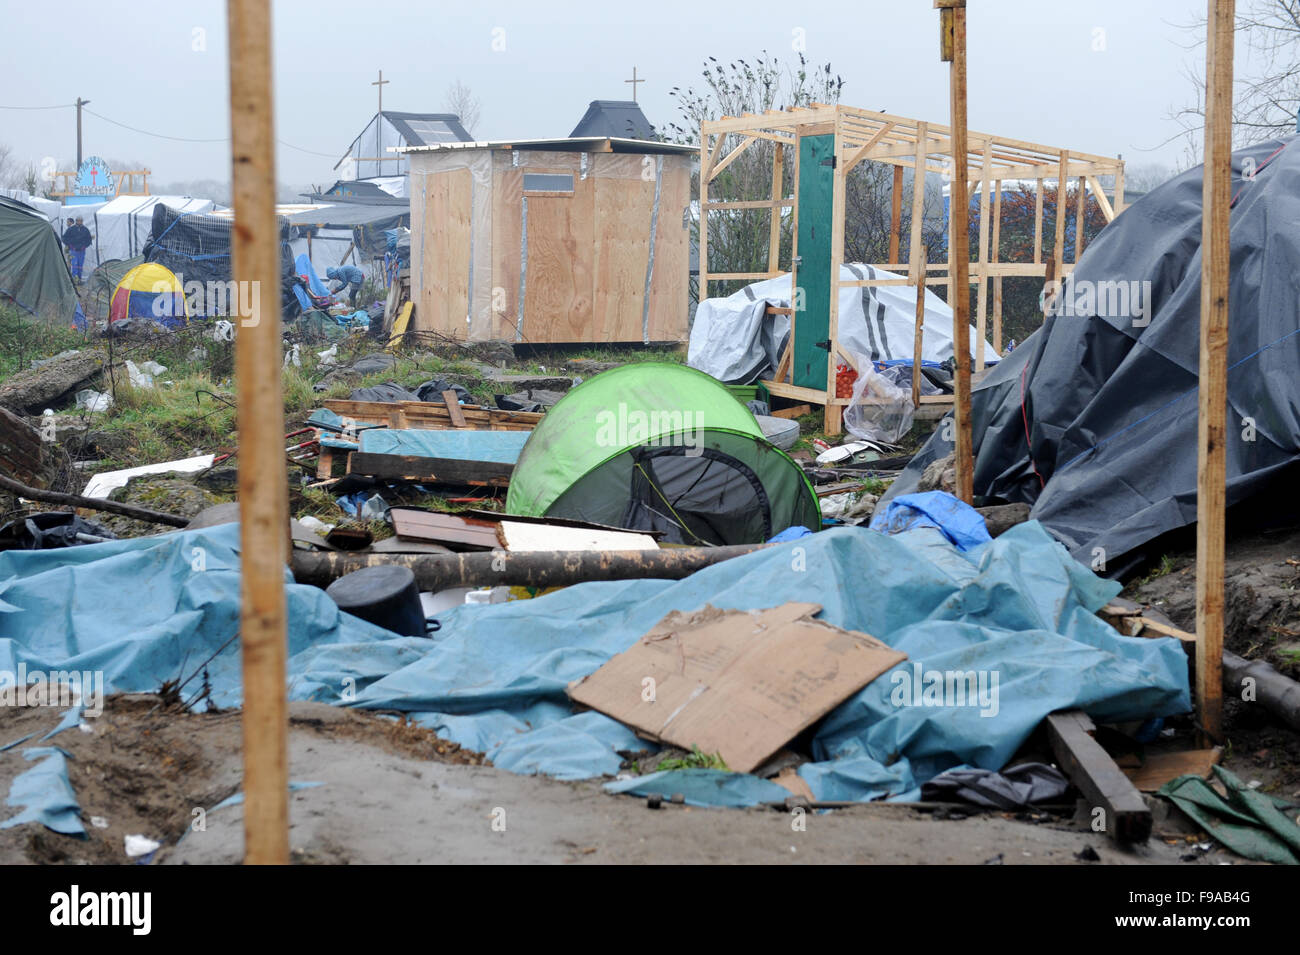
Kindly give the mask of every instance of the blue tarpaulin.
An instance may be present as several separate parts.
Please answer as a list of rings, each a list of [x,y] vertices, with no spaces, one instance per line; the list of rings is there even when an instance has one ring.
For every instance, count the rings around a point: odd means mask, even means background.
[[[647,748],[629,729],[597,712],[574,713],[564,687],[627,648],[671,610],[767,608],[795,600],[820,603],[828,623],[866,632],[910,656],[830,713],[812,736],[813,758],[799,770],[819,800],[918,799],[920,783],[956,765],[1000,769],[1044,716],[1058,709],[1080,707],[1100,722],[1138,720],[1190,710],[1186,657],[1175,639],[1124,638],[1094,614],[1120,589],[1077,563],[1033,521],[963,554],[931,527],[885,536],[854,527],[830,530],[714,565],[681,581],[649,580],[586,583],[530,600],[456,607],[439,616],[443,627],[433,639],[398,637],[342,612],[317,588],[289,583],[289,698],[406,712],[452,741],[484,753],[500,768],[577,779],[619,772],[621,750]],[[0,669],[101,669],[107,691],[151,691],[217,650],[239,627],[238,526],[224,526],[57,550],[0,552]],[[214,702],[223,707],[240,703],[240,650],[235,642],[208,664]],[[982,691],[961,704],[930,695],[932,675],[970,674]],[[717,792],[721,803],[768,801],[770,783],[739,776]],[[709,785],[692,788],[692,798],[706,799]]]
[[[525,431],[370,429],[359,433],[361,452],[514,464],[532,432]]]
[[[983,517],[974,508],[950,494],[940,491],[928,491],[899,496],[874,513],[869,528],[889,535],[921,527],[938,528],[948,540],[961,551],[968,551],[991,540]]]

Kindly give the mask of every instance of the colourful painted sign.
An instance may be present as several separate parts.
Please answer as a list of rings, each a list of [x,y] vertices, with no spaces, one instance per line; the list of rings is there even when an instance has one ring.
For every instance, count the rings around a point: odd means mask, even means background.
[[[116,190],[113,176],[106,162],[98,157],[89,157],[82,162],[78,170],[73,189],[74,194],[78,196],[90,196],[111,197],[115,195]]]

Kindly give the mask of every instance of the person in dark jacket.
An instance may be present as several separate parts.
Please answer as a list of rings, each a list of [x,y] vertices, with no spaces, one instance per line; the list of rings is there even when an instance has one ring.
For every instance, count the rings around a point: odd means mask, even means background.
[[[69,250],[71,268],[74,279],[80,282],[84,264],[85,252],[93,240],[90,231],[84,226],[82,218],[78,217],[75,224],[66,229],[62,238],[63,243]]]
[[[336,294],[346,289],[349,296],[349,304],[355,308],[357,296],[365,280],[365,274],[361,269],[354,266],[342,265],[336,268],[331,267],[326,270],[326,276],[328,280],[339,283],[336,287],[331,288],[331,292]]]

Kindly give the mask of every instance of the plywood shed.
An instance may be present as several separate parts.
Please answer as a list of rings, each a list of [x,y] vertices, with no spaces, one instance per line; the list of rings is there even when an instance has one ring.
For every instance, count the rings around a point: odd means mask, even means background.
[[[404,149],[410,164],[413,329],[473,341],[500,339],[524,343],[587,343],[678,342],[688,333],[689,208],[695,147],[628,139],[598,138],[440,144]]]
[[[1002,182],[1018,179],[1036,180],[1035,230],[1042,235],[1044,183],[1056,183],[1063,198],[1069,181],[1077,178],[1079,209],[1086,193],[1091,193],[1109,223],[1124,207],[1124,163],[1119,159],[970,131],[964,156],[955,160],[948,126],[842,105],[815,104],[808,107],[703,122],[700,143],[700,214],[739,208],[791,209],[794,225],[793,286],[805,291],[804,309],[791,317],[791,341],[772,381],[763,381],[770,393],[825,406],[825,432],[840,434],[842,409],[851,399],[835,397],[835,365],[842,361],[856,368],[856,358],[840,348],[837,332],[839,288],[892,285],[949,285],[949,263],[925,263],[921,235],[925,175],[912,177],[912,234],[900,237],[904,167],[951,176],[959,164],[979,202],[977,251],[969,265],[969,281],[977,286],[975,369],[983,368],[986,331],[991,312],[995,346],[1001,348],[1001,283],[1004,276],[1039,276],[1060,281],[1075,264],[1064,260],[1066,215],[1056,215],[1053,254],[1047,259],[1036,251],[1030,262],[998,262]],[[881,270],[905,274],[906,278],[839,280],[843,263],[846,177],[864,159],[894,166],[890,263],[868,263]],[[709,200],[709,183],[738,156],[761,138],[778,143],[772,196],[721,202]],[[708,298],[710,282],[765,279],[779,274],[780,230],[772,225],[767,272],[709,273],[707,227],[700,228],[699,298]],[[780,169],[793,163],[794,195],[784,196]],[[1114,176],[1113,200],[1101,189],[1101,176]],[[951,402],[951,396],[916,397],[917,402]],[[1075,255],[1082,244],[1075,236]]]

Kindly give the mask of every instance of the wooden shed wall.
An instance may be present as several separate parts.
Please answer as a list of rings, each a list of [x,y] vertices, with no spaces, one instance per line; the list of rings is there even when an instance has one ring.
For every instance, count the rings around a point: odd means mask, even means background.
[[[415,326],[464,338],[469,314],[468,336],[536,343],[678,341],[687,337],[689,240],[684,214],[690,200],[690,157],[592,153],[576,153],[498,150],[491,153],[490,250],[477,241],[469,264],[470,236],[481,237],[488,231],[471,225],[467,170],[432,171],[423,154],[413,156],[412,222],[421,236],[420,269],[412,284],[417,306]],[[573,193],[524,192],[524,172],[573,175]],[[416,176],[424,186],[425,199],[417,198]],[[652,228],[654,235],[653,267],[650,262]],[[660,201],[655,209],[656,177]]]

